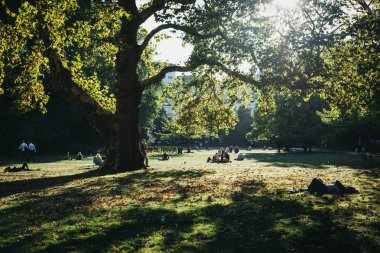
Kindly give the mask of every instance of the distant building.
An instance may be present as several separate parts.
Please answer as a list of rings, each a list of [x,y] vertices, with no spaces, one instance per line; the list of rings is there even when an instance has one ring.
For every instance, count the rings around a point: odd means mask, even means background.
[[[189,83],[190,81],[190,73],[184,72],[185,73],[179,72],[171,72],[166,74],[164,80],[163,78],[163,83],[166,84],[170,84],[176,79],[182,78],[182,79],[185,83]]]
[[[190,77],[191,77],[190,73],[184,72],[186,73],[178,72],[171,72],[166,74],[164,80],[163,78],[163,83],[166,85],[170,84],[176,79],[182,79],[186,84],[190,82]],[[167,102],[163,104],[162,108],[164,109],[166,116],[170,119],[172,119],[174,115],[173,115],[171,109],[172,111],[173,106],[172,106],[170,98],[168,98]]]

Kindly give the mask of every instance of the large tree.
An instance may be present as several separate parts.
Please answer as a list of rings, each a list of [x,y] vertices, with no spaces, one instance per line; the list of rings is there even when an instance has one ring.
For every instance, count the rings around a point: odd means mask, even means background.
[[[3,0],[1,4],[0,84],[6,73],[14,76],[13,85],[7,84],[18,99],[18,103],[21,109],[28,110],[38,107],[43,111],[48,100],[48,96],[44,90],[44,77],[48,74],[52,77],[55,89],[83,112],[107,143],[107,157],[101,168],[124,170],[135,170],[143,167],[143,161],[139,147],[140,131],[138,121],[143,91],[158,82],[170,71],[191,71],[201,65],[206,65],[224,72],[233,77],[257,85],[257,81],[249,75],[245,75],[239,72],[239,66],[244,60],[254,55],[245,55],[237,43],[239,37],[254,38],[257,31],[251,22],[255,17],[256,9],[264,0],[213,0],[205,1],[185,0],[156,0],[146,1],[124,0],[115,1],[67,0],[21,0],[13,1]],[[156,35],[165,30],[183,31],[185,41],[194,45],[194,52],[188,63],[182,66],[177,65],[153,66],[151,59],[154,49],[151,42]],[[105,66],[112,66],[114,70],[115,82],[105,83],[102,77],[106,73],[89,68],[90,62],[87,55],[96,55]],[[156,28],[148,32],[142,26],[149,18],[154,18],[159,24]],[[150,71],[141,72],[141,67],[149,65]]]

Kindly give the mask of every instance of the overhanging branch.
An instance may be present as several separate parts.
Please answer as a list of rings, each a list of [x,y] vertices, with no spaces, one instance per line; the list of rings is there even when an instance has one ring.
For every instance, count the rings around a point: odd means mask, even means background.
[[[203,63],[210,66],[219,68],[221,70],[228,75],[237,79],[243,82],[251,84],[257,87],[261,84],[259,81],[254,78],[251,77],[243,74],[237,71],[233,70],[232,70],[223,64],[219,62],[215,61],[207,61],[207,60]]]
[[[152,30],[146,37],[140,46],[141,50],[141,52],[146,48],[149,42],[155,35],[163,30],[168,29],[173,29],[181,31],[200,39],[205,39],[212,38],[221,33],[219,31],[212,33],[206,34],[202,34],[189,27],[187,27],[175,24],[163,24]]]
[[[142,88],[144,89],[154,84],[159,82],[164,78],[167,73],[174,72],[186,72],[194,70],[200,66],[203,65],[207,65],[211,67],[215,67],[218,68],[224,72],[228,75],[237,79],[243,82],[251,84],[257,87],[261,84],[260,82],[253,78],[236,71],[229,69],[228,67],[221,63],[216,61],[204,60],[194,65],[184,66],[168,66],[163,68],[159,73],[154,76],[149,78],[142,81],[141,82]]]
[[[50,33],[47,27],[43,27],[42,16],[39,12],[38,16],[40,23],[38,27],[39,35],[44,42],[48,49],[43,54],[49,59],[49,68],[52,76],[55,89],[64,97],[73,104],[77,105],[80,110],[91,122],[93,126],[103,138],[108,138],[110,133],[107,123],[112,119],[113,113],[105,109],[94,99],[74,81],[71,71],[65,67],[61,57],[56,50],[51,47]]]
[[[164,5],[171,2],[173,3],[185,5],[195,4],[196,0],[154,0],[150,6],[140,12],[139,17],[139,24],[140,24],[144,23],[147,19],[157,12],[162,10],[166,6]]]
[[[143,88],[144,89],[154,84],[159,82],[164,78],[167,73],[174,72],[186,72],[191,71],[195,69],[202,64],[198,64],[200,65],[192,66],[168,66],[163,68],[159,73],[154,76],[141,81],[141,84]]]

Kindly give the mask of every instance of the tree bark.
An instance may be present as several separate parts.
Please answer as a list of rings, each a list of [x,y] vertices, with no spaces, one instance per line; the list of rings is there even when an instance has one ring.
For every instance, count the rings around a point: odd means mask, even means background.
[[[116,115],[103,109],[78,85],[73,80],[71,72],[63,66],[61,58],[54,49],[49,49],[46,53],[49,60],[49,65],[54,82],[54,86],[59,92],[63,96],[69,101],[77,106],[104,140],[106,145],[106,159],[99,168],[105,170],[130,171],[145,168],[143,157],[139,144],[140,138],[140,134],[138,122],[142,94],[142,90],[137,73],[137,65],[139,60],[137,38],[137,26],[123,25],[135,31],[122,31],[122,34],[126,34],[128,38],[123,38],[126,46],[118,53],[117,57],[118,75],[117,105]],[[46,41],[49,42],[48,35],[46,34]]]
[[[122,171],[131,171],[145,168],[143,156],[139,146],[140,138],[140,131],[138,121],[143,88],[142,89],[137,72],[138,63],[140,59],[140,49],[137,40],[137,34],[139,25],[136,19],[129,19],[124,17],[122,21],[121,38],[121,47],[117,55],[117,71],[118,85],[116,97],[117,98],[116,111],[116,132],[117,136],[115,145],[116,149],[116,156],[115,169]]]

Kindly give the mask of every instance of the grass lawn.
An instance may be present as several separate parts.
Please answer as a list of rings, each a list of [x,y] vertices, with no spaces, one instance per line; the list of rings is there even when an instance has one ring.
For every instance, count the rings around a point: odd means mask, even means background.
[[[380,159],[364,160],[358,156],[340,153],[317,153],[307,154],[299,153],[278,155],[271,151],[256,150],[251,152],[243,151],[247,159],[226,164],[207,164],[206,159],[216,151],[202,151],[171,157],[169,161],[159,161],[152,155],[149,170],[108,175],[102,175],[92,166],[91,161],[47,161],[43,163],[32,164],[31,168],[40,171],[11,173],[0,173],[0,252],[290,252],[380,252]],[[329,195],[317,196],[302,193],[292,194],[288,193],[293,186],[305,189],[315,176],[329,183],[339,180],[345,185],[354,187],[361,193],[352,195],[340,196]]]

